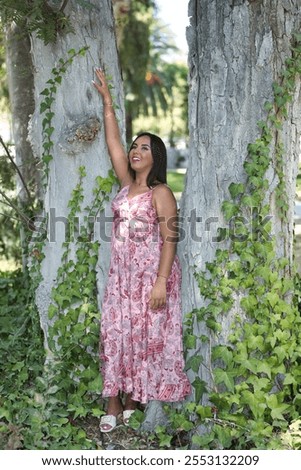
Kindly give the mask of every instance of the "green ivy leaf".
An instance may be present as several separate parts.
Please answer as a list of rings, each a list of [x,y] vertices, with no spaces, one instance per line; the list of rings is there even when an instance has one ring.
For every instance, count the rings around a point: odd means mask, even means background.
[[[203,395],[208,392],[206,385],[206,383],[198,377],[195,377],[195,379],[192,384],[195,394],[195,399],[196,403],[198,403],[200,402]]]
[[[221,326],[214,318],[208,318],[205,323],[206,323],[207,328],[208,328],[217,333],[220,332],[221,332],[222,327]]]
[[[184,342],[187,349],[195,349],[196,347],[196,339],[197,339],[195,335],[187,334],[185,334],[184,337]]]
[[[50,137],[54,131],[54,127],[49,127],[44,129],[44,133],[48,135]]]
[[[48,316],[51,321],[56,315],[57,315],[58,311],[57,307],[55,305],[51,304],[49,307],[48,312]]]
[[[223,383],[227,388],[230,392],[234,393],[234,382],[235,372],[231,371],[232,372],[218,368],[215,368],[213,372],[214,372],[215,383],[219,384]]]
[[[233,359],[233,353],[228,347],[223,345],[218,345],[220,346],[215,346],[212,350],[212,359],[214,360],[218,359],[222,359],[226,366],[228,366],[232,363]]]
[[[144,413],[140,410],[136,409],[134,413],[130,416],[129,423],[130,427],[136,430],[139,429],[145,418],[145,417]]]
[[[199,370],[200,365],[202,361],[202,356],[194,355],[195,356],[191,356],[186,362],[186,370],[188,370],[190,369],[197,374]]]
[[[230,193],[232,198],[234,199],[238,196],[244,193],[245,191],[245,185],[242,183],[231,183],[229,187],[229,191]]]
[[[249,335],[247,339],[247,344],[250,349],[250,350],[254,350],[258,349],[260,351],[264,351],[265,347],[265,341],[263,337],[259,335]]]
[[[48,388],[46,394],[47,392],[47,395],[57,394],[56,393],[61,389],[56,385],[54,385]]]
[[[224,201],[222,204],[222,210],[225,216],[226,220],[230,220],[233,216],[237,215],[239,211],[239,206],[229,201]]]
[[[91,412],[92,416],[97,417],[95,418],[99,418],[104,415],[105,415],[105,411],[104,411],[99,408],[92,408]]]
[[[272,394],[267,396],[266,400],[267,404],[271,411],[271,415],[274,420],[276,419],[279,420],[284,420],[283,413],[289,409],[291,405],[283,403],[279,403],[277,394]]]
[[[3,407],[0,407],[0,418],[5,418],[9,423],[11,420],[11,414],[9,410]]]
[[[252,412],[254,416],[255,420],[261,419],[267,407],[265,400],[265,394],[263,393],[257,393],[255,394],[247,390],[246,390],[242,392],[242,402],[249,407]]]

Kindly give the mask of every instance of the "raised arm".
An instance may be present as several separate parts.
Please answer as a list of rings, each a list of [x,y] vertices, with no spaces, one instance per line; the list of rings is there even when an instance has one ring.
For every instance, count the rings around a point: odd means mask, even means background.
[[[106,80],[105,75],[101,69],[99,67],[94,71],[98,80],[92,82],[94,86],[98,91],[102,97],[103,103],[103,114],[105,133],[106,141],[109,153],[116,175],[122,186],[124,186],[130,183],[131,179],[128,169],[128,160],[126,152],[123,146],[117,121],[114,109],[112,97]]]

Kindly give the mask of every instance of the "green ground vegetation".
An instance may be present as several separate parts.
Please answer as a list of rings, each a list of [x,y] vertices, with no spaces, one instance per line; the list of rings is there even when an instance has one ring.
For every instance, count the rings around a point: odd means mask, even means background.
[[[167,173],[167,182],[170,187],[174,193],[182,193],[184,189],[185,179],[185,173],[182,173],[171,170],[170,169]]]

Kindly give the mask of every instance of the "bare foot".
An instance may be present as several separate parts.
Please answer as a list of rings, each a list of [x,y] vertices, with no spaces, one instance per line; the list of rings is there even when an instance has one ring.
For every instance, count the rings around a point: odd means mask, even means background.
[[[124,408],[126,410],[135,410],[137,408],[138,402],[133,400],[132,401],[131,394],[128,394],[126,397]]]
[[[109,432],[113,430],[116,426],[117,424],[117,418],[123,411],[123,407],[121,402],[119,396],[115,397],[110,397],[109,400],[107,410],[107,414],[102,417],[100,421],[100,430],[103,432]]]
[[[107,410],[107,415],[111,415],[116,416],[123,411],[123,407],[121,402],[119,396],[115,396],[117,397],[109,397],[108,405]]]

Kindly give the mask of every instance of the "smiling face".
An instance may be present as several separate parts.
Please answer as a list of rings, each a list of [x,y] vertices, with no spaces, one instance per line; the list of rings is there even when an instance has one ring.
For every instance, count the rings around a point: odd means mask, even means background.
[[[140,173],[144,172],[148,174],[151,169],[153,165],[153,159],[151,150],[151,146],[150,137],[144,135],[137,138],[133,143],[129,152],[129,160],[131,167],[136,173]]]

